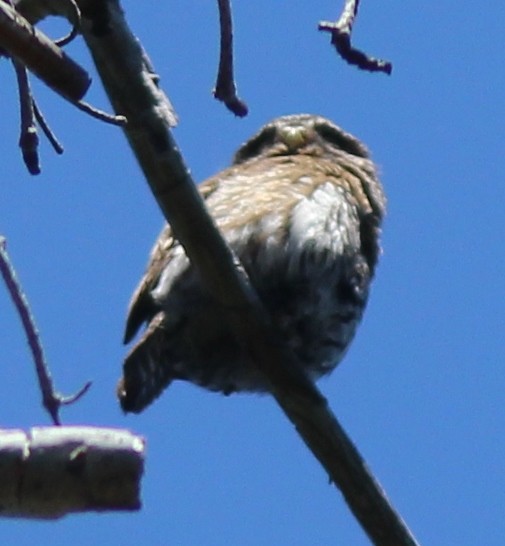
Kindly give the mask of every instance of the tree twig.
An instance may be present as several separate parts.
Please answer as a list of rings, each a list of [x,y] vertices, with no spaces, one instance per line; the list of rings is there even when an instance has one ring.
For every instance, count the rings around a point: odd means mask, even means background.
[[[40,173],[40,166],[38,152],[38,148],[39,140],[35,123],[35,118],[34,105],[26,69],[20,61],[13,57],[12,62],[16,74],[18,85],[20,108],[20,132],[19,145],[21,149],[24,162],[29,172],[34,175]]]
[[[32,96],[32,104],[35,117],[38,123],[45,135],[48,140],[57,154],[62,154],[64,150],[61,144],[58,140],[49,126],[37,104],[34,98]]]
[[[79,8],[75,1],[76,0],[67,0],[70,7],[74,12],[74,21],[70,21],[70,16],[69,21],[72,25],[70,32],[65,36],[53,42],[59,47],[63,47],[68,44],[76,38],[79,33],[81,18],[81,16]]]
[[[84,395],[91,386],[91,382],[87,382],[77,393],[69,397],[65,397],[55,391],[51,376],[45,357],[37,328],[26,297],[23,292],[7,252],[5,238],[0,235],[0,271],[23,325],[34,361],[37,376],[42,396],[43,405],[50,415],[54,425],[60,425],[59,410],[61,406],[74,402]]]
[[[105,123],[118,126],[124,126],[127,122],[126,116],[110,114],[99,109],[83,101],[78,101],[73,104],[80,110],[94,118]]]
[[[237,116],[242,117],[246,116],[248,112],[248,106],[237,96],[236,85],[234,79],[233,56],[233,27],[230,0],[218,0],[220,28],[220,57],[217,80],[213,93],[215,98],[223,102],[229,110]]]
[[[358,10],[359,0],[345,0],[345,6],[339,19],[335,22],[325,21],[320,22],[318,26],[319,30],[331,33],[331,42],[335,47],[340,56],[347,62],[364,70],[375,72],[380,71],[391,75],[393,65],[389,62],[369,56],[351,45],[351,39],[352,29]]]

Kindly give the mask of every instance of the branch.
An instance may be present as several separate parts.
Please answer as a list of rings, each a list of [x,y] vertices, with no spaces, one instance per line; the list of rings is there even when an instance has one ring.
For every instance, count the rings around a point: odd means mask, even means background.
[[[126,430],[85,427],[32,428],[28,433],[21,430],[0,430],[0,516],[22,518],[55,519],[74,512],[122,510],[127,511],[139,510],[141,505],[139,497],[140,481],[143,473],[145,444],[143,439]]]
[[[0,271],[23,325],[32,354],[42,396],[43,405],[50,415],[55,425],[60,425],[59,411],[61,406],[70,404],[76,401],[84,395],[92,384],[88,381],[76,394],[66,397],[55,391],[50,372],[44,354],[38,331],[27,301],[10,260],[6,248],[6,239],[0,235]]]
[[[45,35],[34,27],[13,8],[4,1],[0,1],[0,47],[12,57],[17,59],[52,89],[65,98],[73,102],[80,100],[86,93],[91,83],[91,79],[85,70],[69,57]]]
[[[66,44],[75,38],[80,27],[80,11],[75,0],[59,0],[58,4],[72,24],[72,28],[69,34],[54,43],[42,33],[35,28],[17,12],[13,0],[0,0],[0,54],[11,57],[18,82],[21,118],[21,135],[19,141],[24,161],[31,175],[41,173],[38,152],[39,142],[35,120],[37,121],[56,153],[63,154],[63,148],[52,131],[37,105],[30,88],[27,72],[27,67],[50,87],[85,113],[105,122],[117,125],[123,125],[127,122],[122,116],[112,116],[81,101],[91,82],[87,73],[78,65],[64,54],[58,46]]]
[[[20,119],[21,125],[20,132],[19,145],[21,149],[24,162],[30,174],[40,174],[40,166],[38,152],[38,146],[39,142],[35,120],[34,102],[32,96],[26,69],[24,65],[15,58],[11,58],[14,67],[17,79],[18,85],[20,108]]]
[[[61,38],[54,41],[55,45],[62,47],[69,44],[76,38],[79,33],[81,17],[79,8],[75,1],[76,0],[66,0],[71,10],[73,10],[73,21],[72,17],[68,17],[69,21],[72,26],[70,32],[65,36]]]
[[[145,112],[150,112],[154,109],[171,128],[177,125],[177,117],[171,103],[159,87],[159,76],[155,73],[150,59],[134,37],[132,42],[124,43],[125,50],[121,50],[121,44],[115,44],[114,54],[120,57],[124,57],[120,67],[124,70],[119,77],[110,78],[110,84],[117,86],[111,94],[108,99],[116,98],[119,102],[114,105],[118,115],[113,118],[104,113],[92,109],[84,103],[74,104],[79,108],[91,115],[106,122],[122,126],[128,122],[125,113],[129,111],[128,105],[122,104],[122,99],[127,100],[132,93],[138,100],[147,99],[149,103],[141,105]],[[106,38],[110,31],[108,0],[78,0],[77,4],[87,26],[83,33],[85,38],[90,36],[95,39]],[[34,23],[39,21],[48,15],[57,15],[69,18],[68,0],[18,0],[16,6],[18,11]],[[134,87],[128,90],[122,90],[125,82]],[[90,50],[93,55],[101,55],[99,46],[96,51]],[[143,91],[145,85],[151,92],[147,96]],[[113,4],[117,5],[117,0],[113,0]],[[101,62],[95,58],[95,64]],[[140,81],[139,76],[146,80]]]
[[[48,124],[38,106],[35,100],[32,97],[32,104],[34,112],[35,118],[40,127],[56,153],[61,155],[64,151],[62,146],[50,128]]]
[[[343,59],[352,65],[358,66],[358,68],[374,72],[380,71],[389,74],[392,72],[392,63],[369,56],[351,45],[351,39],[352,29],[358,10],[359,0],[346,0],[344,8],[340,17],[336,22],[323,21],[319,23],[318,29],[322,31],[326,31],[331,33],[331,43]]]
[[[216,84],[215,88],[213,92],[215,98],[223,102],[231,112],[240,117],[246,116],[248,112],[248,106],[236,95],[236,87],[234,79],[233,58],[233,38],[232,17],[230,0],[218,0],[220,28],[220,59]]]
[[[208,215],[170,131],[174,116],[170,103],[159,87],[145,53],[127,25],[118,0],[79,0],[83,18],[82,33],[90,49],[105,88],[116,112],[128,118],[124,131],[159,205],[185,249],[206,288],[221,305],[230,326],[250,351],[256,364],[269,380],[272,394],[335,484],[339,487],[352,511],[373,542],[382,545],[416,545],[415,539],[387,499],[383,491],[368,470],[362,458],[328,407],[327,401],[301,371],[285,347],[272,337],[268,318],[239,264],[217,231],[212,220]]]

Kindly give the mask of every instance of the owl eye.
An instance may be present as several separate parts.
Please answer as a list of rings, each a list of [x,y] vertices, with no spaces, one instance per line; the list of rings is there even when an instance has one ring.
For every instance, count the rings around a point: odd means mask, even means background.
[[[320,137],[337,148],[343,151],[353,155],[365,158],[369,158],[369,153],[365,146],[351,135],[345,132],[341,129],[335,126],[325,123],[315,124],[314,128]]]
[[[275,139],[276,131],[275,126],[267,126],[239,148],[234,157],[233,164],[239,164],[253,157],[257,157],[263,149],[272,145],[273,145]]]

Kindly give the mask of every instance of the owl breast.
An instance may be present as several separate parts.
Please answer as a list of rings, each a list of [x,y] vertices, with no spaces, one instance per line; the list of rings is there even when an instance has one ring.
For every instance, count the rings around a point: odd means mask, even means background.
[[[217,212],[217,221],[231,247],[242,263],[254,287],[272,319],[273,326],[288,345],[302,366],[314,379],[331,371],[341,359],[353,337],[366,303],[370,272],[360,248],[360,223],[358,207],[349,193],[342,186],[327,182],[321,184],[311,193],[302,196],[289,211],[272,206],[270,211],[231,227],[229,210],[222,222]],[[262,391],[266,389],[264,381],[232,335],[228,326],[220,320],[221,312],[204,293],[182,250],[179,246],[174,252],[172,261],[167,265],[153,294],[166,316],[166,331],[172,333],[170,353],[174,372],[178,378],[188,380],[212,390],[228,393],[236,391]],[[209,209],[213,213],[213,201],[209,199]]]
[[[306,371],[315,379],[331,371],[342,358],[353,337],[367,301],[370,273],[369,268],[361,252],[359,211],[349,194],[340,186],[328,182],[321,185],[310,195],[302,199],[293,208],[288,219],[288,227],[283,237],[279,238],[278,219],[275,213],[262,218],[262,230],[267,235],[264,244],[253,250],[250,239],[238,237],[230,240],[231,245],[239,256],[255,288],[273,320],[281,335]]]

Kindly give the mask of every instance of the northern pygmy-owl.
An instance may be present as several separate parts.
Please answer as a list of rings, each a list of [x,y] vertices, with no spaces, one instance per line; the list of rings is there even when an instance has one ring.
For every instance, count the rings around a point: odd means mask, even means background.
[[[232,165],[198,186],[209,211],[244,268],[277,329],[302,367],[314,380],[330,372],[344,356],[364,311],[379,252],[380,223],[385,211],[385,197],[374,166],[364,145],[325,118],[311,115],[291,115],[276,119],[266,125],[237,151]],[[222,313],[202,287],[183,249],[167,224],[162,231],[152,251],[147,270],[131,301],[124,342],[129,342],[143,322],[147,322],[147,329],[126,358],[118,390],[121,407],[127,412],[141,412],[175,379],[186,380],[211,390],[227,394],[237,391],[265,391],[268,386],[222,319]]]

